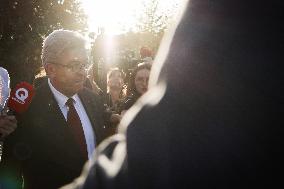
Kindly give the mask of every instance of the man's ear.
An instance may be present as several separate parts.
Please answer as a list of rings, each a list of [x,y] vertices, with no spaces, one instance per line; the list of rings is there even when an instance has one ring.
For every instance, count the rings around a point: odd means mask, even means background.
[[[56,70],[55,65],[51,64],[47,64],[44,66],[46,73],[46,75],[50,78],[54,77],[54,76],[56,72]]]

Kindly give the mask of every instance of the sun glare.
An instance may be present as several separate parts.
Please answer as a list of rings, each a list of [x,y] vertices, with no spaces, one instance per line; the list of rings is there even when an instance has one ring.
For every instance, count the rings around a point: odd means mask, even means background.
[[[139,15],[143,9],[143,2],[146,3],[152,0],[82,0],[82,5],[85,11],[88,16],[89,31],[97,32],[99,28],[104,28],[106,33],[112,35],[121,33],[125,33],[134,27],[138,20]],[[160,0],[159,7],[161,9],[170,9],[173,3],[178,3],[183,0]]]

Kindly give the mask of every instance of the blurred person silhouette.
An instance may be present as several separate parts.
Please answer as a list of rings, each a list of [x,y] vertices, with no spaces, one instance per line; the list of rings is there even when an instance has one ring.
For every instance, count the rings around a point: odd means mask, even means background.
[[[7,109],[7,105],[4,109],[1,108],[0,115],[0,163],[1,163],[3,151],[4,141],[6,137],[7,137],[14,132],[17,127],[17,119],[15,115],[11,115]]]
[[[11,91],[10,86],[10,77],[8,72],[5,68],[1,67],[0,68],[0,146],[1,144],[0,151],[0,163],[1,161],[2,147],[4,138],[6,137],[14,131],[17,127],[17,120],[15,116],[10,114],[9,112],[9,108],[7,106]]]
[[[281,154],[283,141],[282,123],[283,85],[283,74],[280,68],[283,63],[283,2],[275,0],[269,1],[222,0],[216,1],[209,1],[191,0],[186,4],[183,16],[176,28],[172,38],[171,33],[165,38],[159,50],[153,66],[150,78],[150,88],[124,116],[119,127],[119,134],[106,140],[98,147],[93,160],[87,163],[81,176],[63,189],[72,189],[76,188],[85,189],[96,188],[100,189],[127,188],[151,189],[170,188],[274,188],[283,186],[281,175],[283,158]]]
[[[0,166],[0,188],[9,189],[15,188],[42,189],[46,188],[48,189],[57,188],[71,181],[80,175],[81,169],[87,159],[92,158],[92,154],[96,146],[104,139],[112,134],[106,125],[112,114],[105,115],[103,103],[100,98],[89,90],[83,87],[86,77],[86,70],[88,59],[86,45],[87,42],[83,36],[77,32],[66,30],[55,30],[44,39],[42,50],[42,62],[47,74],[47,79],[36,89],[36,93],[30,106],[27,112],[23,114],[18,122],[18,127],[13,134],[10,135],[5,142],[5,149]]]
[[[8,102],[11,96],[10,95],[11,91],[10,86],[10,77],[8,72],[5,68],[1,67],[0,68],[0,164],[1,162],[2,157],[4,142],[5,138],[13,132],[17,127],[17,121],[16,117],[8,107]]]
[[[149,77],[151,69],[151,65],[148,63],[142,62],[144,63],[139,63],[133,71],[132,71],[127,88],[127,95],[125,99],[122,103],[121,108],[121,114],[123,115],[137,100],[139,98],[145,93],[146,93],[148,89],[148,85]]]
[[[17,127],[17,120],[15,115],[9,115],[5,112],[7,112],[5,109],[0,112],[0,163],[1,163],[3,151],[4,143],[5,138],[7,137],[14,132]]]
[[[104,104],[104,112],[106,119],[107,117],[111,118],[107,121],[108,130],[108,134],[109,132],[111,136],[112,135],[116,133],[117,127],[116,127],[120,121],[121,119],[121,117],[118,112],[114,111],[111,110],[105,103],[105,96],[103,91],[97,84],[95,80],[95,75],[96,75],[95,71],[95,67],[93,63],[88,69],[87,78],[84,84],[85,87],[89,89],[94,93],[100,97],[100,102],[101,100]],[[109,116],[110,115],[112,116]]]
[[[104,98],[104,105],[107,113],[111,113],[112,115],[111,117],[109,130],[112,129],[112,133],[116,133],[117,131],[117,127],[120,121],[122,116],[120,115],[121,111],[122,101],[123,100],[125,95],[124,84],[124,72],[120,70],[117,68],[113,68],[112,70],[111,68],[107,74],[107,91],[103,98]]]
[[[145,47],[141,47],[140,50],[140,57],[143,62],[146,62],[152,65],[153,61],[153,53],[149,48]]]
[[[84,83],[85,87],[86,87],[90,89],[96,94],[102,96],[103,96],[103,92],[99,86],[97,84],[95,80],[95,75],[96,75],[95,71],[95,67],[93,63],[89,68],[88,70],[87,77],[85,84]]]
[[[125,75],[123,71],[118,68],[113,68],[109,70],[107,74],[107,93],[105,99],[106,104],[107,106],[110,110],[120,114],[120,108],[122,101],[125,97],[124,82]]]

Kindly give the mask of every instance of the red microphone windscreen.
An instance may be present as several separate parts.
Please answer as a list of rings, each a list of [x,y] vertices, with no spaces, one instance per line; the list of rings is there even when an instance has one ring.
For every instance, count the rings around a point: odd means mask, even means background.
[[[30,84],[26,82],[22,82],[18,84],[17,84],[15,88],[11,91],[10,96],[8,103],[8,105],[9,109],[17,113],[18,114],[20,114],[26,111],[28,108],[31,102],[35,92],[33,86]]]

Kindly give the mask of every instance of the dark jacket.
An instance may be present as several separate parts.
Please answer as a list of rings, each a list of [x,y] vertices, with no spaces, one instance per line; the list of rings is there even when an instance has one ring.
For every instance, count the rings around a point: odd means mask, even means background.
[[[24,188],[31,189],[50,189],[57,188],[71,181],[75,178],[80,175],[82,167],[86,160],[82,157],[78,146],[68,129],[66,121],[46,81],[43,85],[38,88],[28,111],[22,117],[15,132],[5,141],[3,159],[0,166],[0,188],[10,189],[15,188],[20,188],[22,181],[21,175],[23,175],[24,181]],[[97,145],[104,139],[111,134],[105,124],[105,118],[104,107],[100,98],[93,93],[86,89],[82,89],[78,94],[88,115],[93,128]]]
[[[221,189],[244,188],[276,188],[282,185],[282,175],[283,127],[282,123],[283,107],[283,72],[280,68],[283,61],[283,32],[280,28],[283,24],[283,3],[279,1],[261,1],[231,0],[208,1],[190,0],[181,22],[177,28],[172,41],[164,41],[163,47],[159,51],[157,62],[154,62],[151,77],[160,72],[158,81],[138,101],[122,119],[119,134],[101,145],[96,153],[96,160],[91,162],[93,166],[88,166],[82,175],[81,182],[73,182],[68,189],[80,188],[89,189],[95,188],[102,189],[166,189],[217,188]],[[161,60],[165,60],[161,71],[161,65]],[[161,57],[167,53],[168,48],[167,57]]]
[[[133,93],[129,95],[121,102],[120,108],[120,112],[124,110],[127,110],[133,106],[138,99],[139,99],[140,95],[137,94],[137,93]]]

